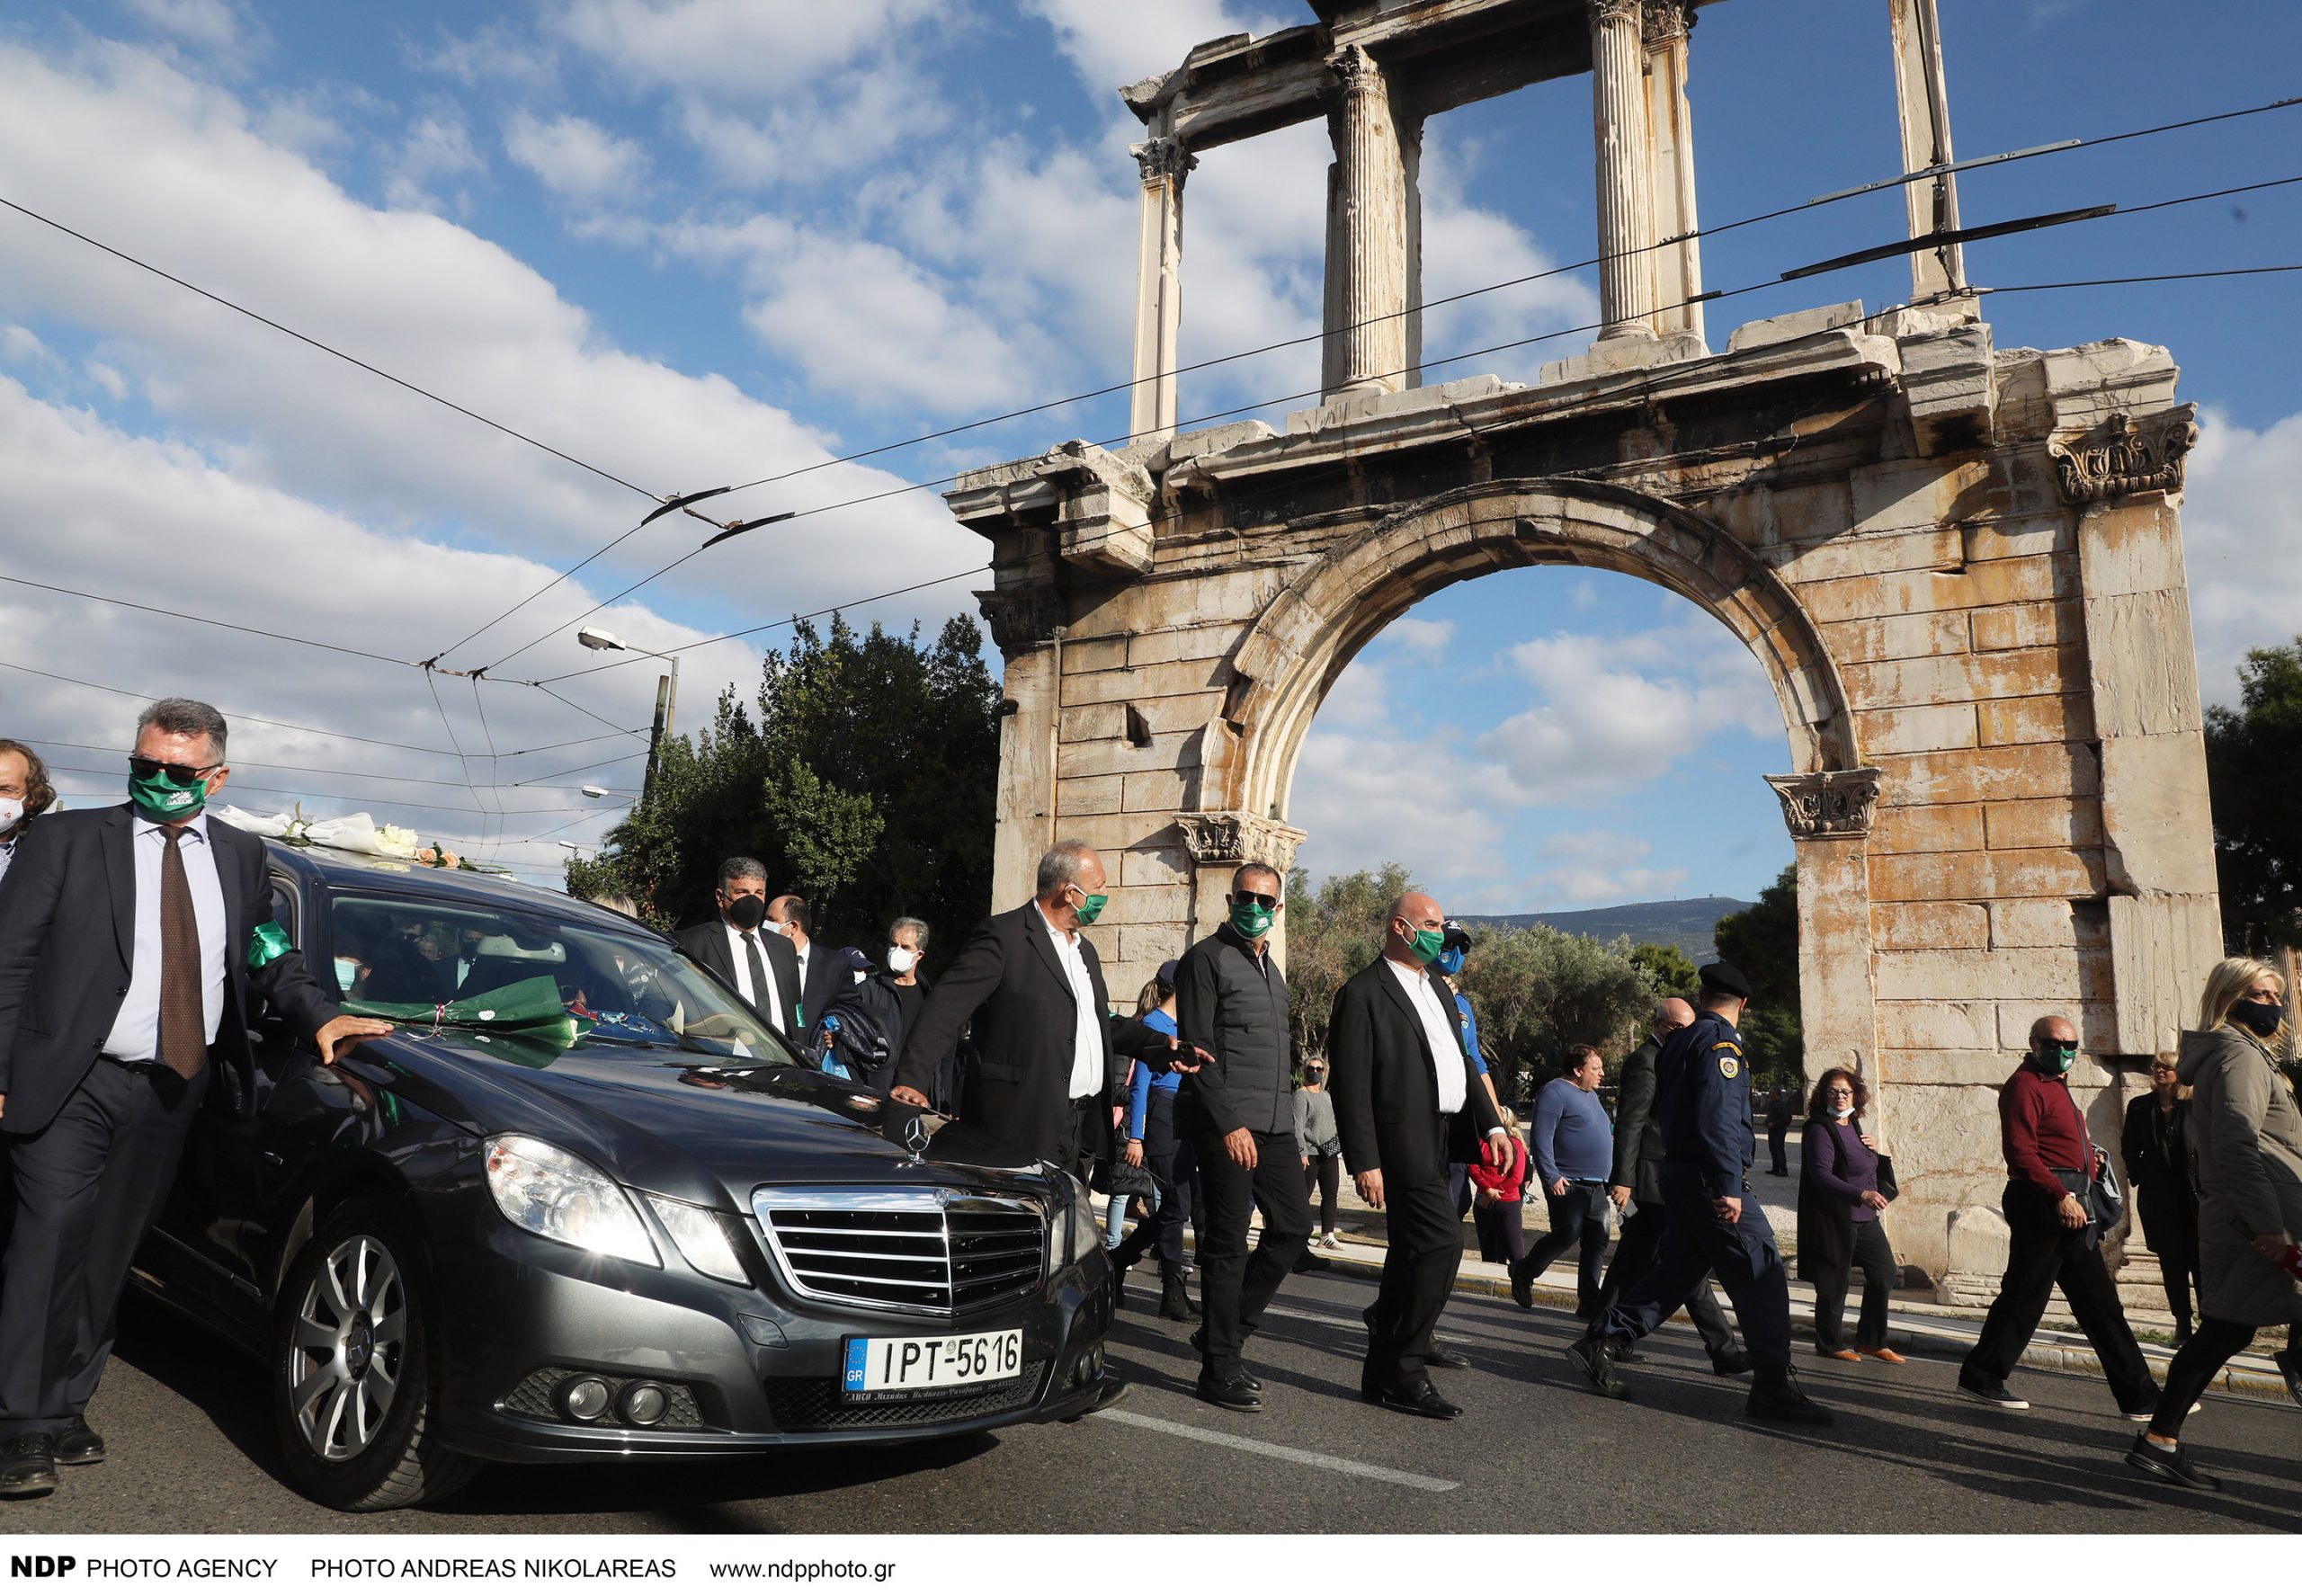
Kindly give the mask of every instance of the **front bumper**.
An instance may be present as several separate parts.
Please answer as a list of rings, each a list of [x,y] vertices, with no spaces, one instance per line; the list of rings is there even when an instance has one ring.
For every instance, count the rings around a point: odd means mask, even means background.
[[[482,1190],[440,1197],[433,1215],[436,1352],[442,1371],[440,1437],[451,1449],[491,1460],[526,1463],[634,1457],[733,1458],[782,1447],[922,1440],[1078,1416],[1111,1402],[1118,1389],[1102,1369],[1102,1342],[1111,1317],[1111,1275],[1099,1249],[1005,1303],[947,1318],[829,1307],[790,1296],[772,1275],[765,1288],[730,1285],[692,1271],[673,1253],[660,1270],[592,1254],[536,1237],[503,1222]],[[1021,1328],[1024,1373],[1002,1386],[954,1396],[937,1392],[894,1404],[854,1407],[839,1401],[843,1338],[852,1335],[939,1335]],[[595,1375],[618,1392],[630,1381],[660,1382],[673,1395],[665,1422],[645,1428],[607,1417],[588,1424],[567,1416],[556,1398],[569,1378]]]

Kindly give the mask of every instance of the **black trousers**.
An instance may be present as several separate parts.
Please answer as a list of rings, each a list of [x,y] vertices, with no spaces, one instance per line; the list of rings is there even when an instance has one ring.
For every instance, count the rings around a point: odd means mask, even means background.
[[[2178,1437],[2190,1408],[2228,1360],[2249,1346],[2257,1333],[2256,1327],[2208,1316],[2202,1318],[2196,1333],[2175,1354],[2170,1365],[2164,1387],[2148,1428],[2153,1431],[2169,1438]]]
[[[1475,1208],[1474,1221],[1482,1262],[1516,1265],[1526,1253],[1521,1202],[1513,1199]]]
[[[1606,1193],[1603,1184],[1569,1183],[1564,1196],[1546,1194],[1550,1231],[1512,1266],[1514,1276],[1536,1278],[1571,1246],[1578,1245],[1578,1315],[1588,1319],[1596,1310],[1609,1245],[1605,1211]]]
[[[1049,1161],[1085,1180],[1092,1173],[1105,1127],[1099,1121],[1111,1111],[1103,1098],[1092,1095],[1071,1100],[1067,1113],[1058,1129],[1056,1150]]]
[[[117,1307],[133,1255],[164,1203],[210,1076],[206,1067],[192,1079],[134,1073],[100,1057],[46,1127],[33,1135],[5,1137],[13,1170],[17,1212],[0,1282],[0,1440],[31,1432],[56,1433],[84,1413],[100,1381],[113,1344]]]
[[[1660,1201],[1637,1204],[1624,1220],[1590,1318],[1595,1321],[1615,1306],[1627,1287],[1652,1272],[1659,1260],[1667,1226],[1664,1206]],[[1737,1335],[1718,1302],[1707,1268],[1690,1289],[1684,1306],[1714,1363],[1740,1351]]]
[[[1376,1300],[1365,1315],[1370,1330],[1370,1346],[1363,1374],[1368,1383],[1410,1386],[1426,1378],[1432,1333],[1460,1262],[1459,1219],[1443,1176],[1434,1171],[1432,1178],[1420,1183],[1386,1182],[1384,1199],[1388,1213],[1387,1253]]]
[[[1178,1137],[1175,1127],[1176,1093],[1154,1089],[1147,1102],[1144,1143],[1145,1163],[1159,1191],[1156,1211],[1144,1216],[1113,1254],[1113,1262],[1127,1268],[1147,1253],[1155,1253],[1164,1270],[1182,1266],[1182,1230],[1198,1202],[1196,1148],[1189,1138]]]
[[[1314,1192],[1320,1198],[1316,1230],[1325,1233],[1334,1232],[1341,1170],[1341,1155],[1312,1153],[1305,1168],[1307,1205]]]
[[[1788,1174],[1787,1154],[1788,1125],[1780,1127],[1769,1127],[1768,1137],[1771,1162],[1771,1173],[1779,1176]]]
[[[2010,1231],[2009,1261],[1999,1294],[1988,1312],[1977,1342],[1963,1363],[1961,1379],[1979,1385],[2003,1384],[2033,1335],[2057,1286],[2096,1354],[2122,1412],[2141,1413],[2156,1408],[2161,1391],[2135,1340],[2098,1248],[2087,1243],[2085,1230],[2066,1228],[2059,1222],[2056,1202],[2028,1182],[2009,1182],[2002,1206]]]
[[[1881,1221],[1852,1223],[1852,1256],[1847,1268],[1817,1271],[1813,1281],[1816,1296],[1816,1343],[1818,1351],[1829,1352],[1843,1349],[1843,1312],[1853,1271],[1860,1270],[1864,1281],[1854,1345],[1872,1350],[1885,1346],[1890,1296],[1899,1271]]]
[[[1714,1275],[1733,1305],[1761,1378],[1777,1378],[1789,1368],[1791,1341],[1787,1274],[1769,1221],[1754,1194],[1743,1192],[1740,1220],[1730,1225],[1718,1217],[1699,1171],[1690,1164],[1665,1162],[1661,1175],[1667,1221],[1656,1266],[1628,1288],[1619,1303],[1592,1325],[1595,1333],[1635,1340],[1646,1336],[1685,1303],[1706,1274]]]
[[[1197,1246],[1203,1318],[1204,1361],[1208,1369],[1227,1374],[1238,1371],[1245,1341],[1256,1332],[1262,1314],[1307,1246],[1311,1223],[1299,1154],[1291,1130],[1254,1133],[1257,1163],[1252,1171],[1233,1161],[1221,1137],[1209,1132],[1198,1137],[1199,1172],[1208,1218]],[[1262,1236],[1250,1259],[1246,1238],[1252,1212],[1259,1208],[1263,1216]]]

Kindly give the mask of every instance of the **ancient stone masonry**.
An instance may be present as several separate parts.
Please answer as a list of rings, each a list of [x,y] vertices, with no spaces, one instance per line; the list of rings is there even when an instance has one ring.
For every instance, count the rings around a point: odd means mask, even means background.
[[[1638,575],[1695,602],[1744,640],[1773,683],[1790,748],[1779,794],[1798,869],[1806,1070],[1853,1062],[1868,1074],[1904,1188],[1894,1235],[1905,1258],[1937,1275],[1986,1268],[2002,1181],[1994,1095],[2039,1013],[2069,1014],[2088,1053],[2076,1078],[2098,1140],[2115,1144],[2122,1080],[2172,1038],[2219,946],[2200,715],[2179,523],[2182,464],[2196,431],[2167,352],[2114,338],[2059,352],[1997,348],[1953,247],[1916,249],[1911,304],[1874,314],[1844,303],[1740,326],[1714,352],[1686,299],[1700,290],[1687,82],[1694,6],[1626,0],[1316,0],[1306,26],[1200,45],[1176,71],[1123,91],[1147,129],[1136,440],[1117,450],[1078,442],[965,476],[948,502],[991,546],[995,584],[981,597],[1006,664],[995,896],[1022,902],[1038,853],[1059,834],[1103,849],[1114,887],[1094,935],[1119,992],[1212,929],[1239,862],[1292,862],[1291,784],[1309,723],[1340,672],[1390,620],[1449,584],[1510,567],[1579,566]],[[1427,117],[1531,82],[1592,73],[1607,334],[1527,387],[1483,377],[1419,386],[1417,148]],[[1285,418],[1176,435],[1173,348],[1182,187],[1194,153],[1270,129],[1318,120],[1334,136],[1325,402]],[[1886,0],[1914,239],[1957,222],[1941,50],[1932,0]],[[1880,166],[1896,147],[1881,114]]]

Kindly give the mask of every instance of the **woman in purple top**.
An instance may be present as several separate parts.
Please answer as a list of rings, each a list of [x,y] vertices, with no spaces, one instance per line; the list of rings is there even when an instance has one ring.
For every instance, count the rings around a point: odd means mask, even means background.
[[[1798,1276],[1816,1289],[1815,1324],[1817,1351],[1825,1357],[1851,1362],[1869,1357],[1897,1365],[1905,1360],[1886,1346],[1889,1295],[1898,1271],[1881,1218],[1890,1200],[1878,1190],[1879,1159],[1875,1140],[1861,1130],[1860,1115],[1869,1100],[1868,1089],[1858,1075],[1841,1067],[1826,1071],[1814,1087],[1804,1132],[1798,1220]],[[1861,1269],[1865,1284],[1853,1346],[1843,1341],[1843,1311],[1854,1269]]]

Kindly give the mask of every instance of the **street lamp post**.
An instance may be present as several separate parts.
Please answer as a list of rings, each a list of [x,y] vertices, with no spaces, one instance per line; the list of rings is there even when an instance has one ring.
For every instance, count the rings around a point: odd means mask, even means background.
[[[670,672],[659,678],[640,801],[644,805],[651,795],[653,783],[657,774],[662,743],[673,734],[679,667],[679,655],[661,654],[629,644],[605,629],[587,626],[578,630],[577,640],[585,647],[599,651],[629,651],[667,661]]]

